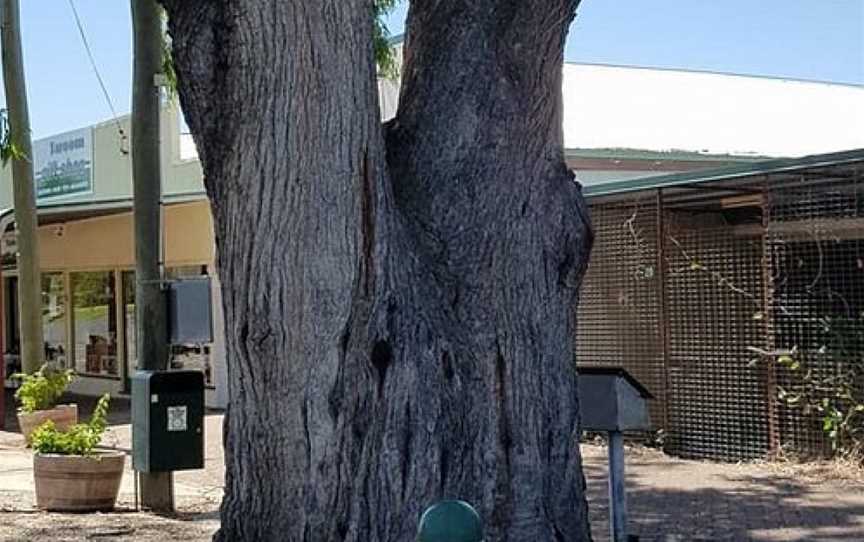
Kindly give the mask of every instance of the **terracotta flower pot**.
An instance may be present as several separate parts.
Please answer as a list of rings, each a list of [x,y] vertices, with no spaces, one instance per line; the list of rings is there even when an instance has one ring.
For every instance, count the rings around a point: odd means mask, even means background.
[[[60,431],[65,431],[78,422],[78,414],[77,405],[73,404],[66,405],[58,405],[54,408],[49,410],[41,410],[30,413],[18,413],[18,421],[27,446],[31,444],[31,437],[34,430],[46,421],[50,420],[54,422],[56,428]]]
[[[44,510],[75,512],[110,511],[115,506],[123,474],[125,462],[125,454],[121,452],[103,451],[91,456],[44,454],[34,454],[34,473],[37,507]]]

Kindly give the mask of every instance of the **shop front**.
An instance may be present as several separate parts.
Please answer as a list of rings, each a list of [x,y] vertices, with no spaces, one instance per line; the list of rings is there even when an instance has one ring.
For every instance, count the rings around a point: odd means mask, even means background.
[[[42,274],[42,314],[46,360],[74,369],[79,376],[72,391],[86,394],[129,393],[131,376],[138,364],[136,333],[134,246],[131,200],[95,204],[89,203],[40,207],[40,225],[39,232]],[[208,406],[223,407],[226,403],[224,359],[221,337],[220,295],[213,262],[212,224],[207,199],[197,198],[165,202],[164,213],[165,277],[169,280],[207,277],[211,280],[215,343],[172,345],[168,363],[174,369],[197,369],[204,373]],[[6,212],[0,218],[3,229],[2,327],[4,360],[8,374],[19,366],[19,337],[17,292],[16,247],[11,212]]]

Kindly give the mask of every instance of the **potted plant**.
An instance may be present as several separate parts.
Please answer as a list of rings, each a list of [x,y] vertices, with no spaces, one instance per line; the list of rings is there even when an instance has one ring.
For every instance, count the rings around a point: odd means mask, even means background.
[[[108,511],[114,508],[122,478],[125,462],[125,454],[119,451],[97,450],[106,426],[106,419],[110,397],[107,393],[99,399],[89,422],[76,424],[66,431],[60,431],[50,419],[33,432],[32,444],[34,451],[34,473],[37,507],[44,510],[77,512]]]
[[[16,391],[15,396],[20,404],[18,412],[18,421],[27,446],[31,441],[32,432],[47,420],[51,420],[58,429],[64,430],[69,428],[78,422],[77,404],[56,405],[56,402],[75,378],[74,371],[57,369],[45,364],[33,375],[17,373],[10,377],[21,382],[20,386]]]

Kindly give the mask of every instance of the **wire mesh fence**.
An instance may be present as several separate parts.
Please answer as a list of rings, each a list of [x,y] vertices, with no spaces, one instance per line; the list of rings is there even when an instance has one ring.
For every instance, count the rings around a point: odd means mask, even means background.
[[[584,365],[625,367],[657,398],[648,405],[653,426],[662,427],[664,423],[665,385],[665,372],[662,340],[657,244],[657,202],[650,194],[646,197],[593,209],[592,216],[595,238],[591,261],[582,287],[576,344],[578,362]]]
[[[576,339],[577,365],[624,366],[656,396],[651,406],[652,424],[663,433],[665,450],[680,456],[729,460],[756,458],[767,454],[826,455],[833,452],[841,439],[864,438],[864,414],[854,414],[864,403],[864,187],[860,169],[837,171],[822,169],[774,178],[759,177],[720,194],[665,198],[657,191],[645,191],[606,201],[591,201],[596,243],[583,286]]]
[[[837,439],[844,435],[831,435],[831,415],[836,412],[864,428],[864,416],[857,417],[849,410],[864,401],[864,253],[864,186],[859,175],[843,179],[821,172],[817,175],[803,174],[769,191],[770,208],[765,236],[771,269],[772,315],[774,350],[788,356],[789,361],[775,366],[779,395],[777,417],[780,445],[783,449],[806,455],[826,455],[832,453]]]
[[[736,235],[720,213],[670,211],[665,214],[668,225],[666,240],[667,268],[665,290],[668,297],[670,394],[669,399],[668,452],[687,457],[707,457],[735,460],[763,456],[768,448],[766,379],[760,366],[751,362],[753,356],[748,347],[763,344],[764,322],[762,304],[761,241]]]

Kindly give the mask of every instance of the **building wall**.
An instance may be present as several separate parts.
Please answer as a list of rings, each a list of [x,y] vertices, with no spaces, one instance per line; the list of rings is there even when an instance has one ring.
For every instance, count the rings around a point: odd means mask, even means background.
[[[39,205],[52,205],[132,198],[131,129],[130,116],[124,116],[115,121],[106,122],[92,126],[92,177],[93,191],[85,193],[40,199]],[[168,197],[182,194],[203,193],[203,175],[198,158],[181,158],[180,112],[175,104],[168,104],[162,111],[162,169],[163,194]],[[11,167],[7,166],[0,171],[0,209],[12,208],[12,190]]]
[[[103,267],[134,267],[134,242],[132,213],[126,213],[41,226],[39,232],[42,269],[81,269]],[[212,222],[209,205],[206,199],[188,203],[169,205],[164,208],[166,265],[212,264],[214,254]]]

